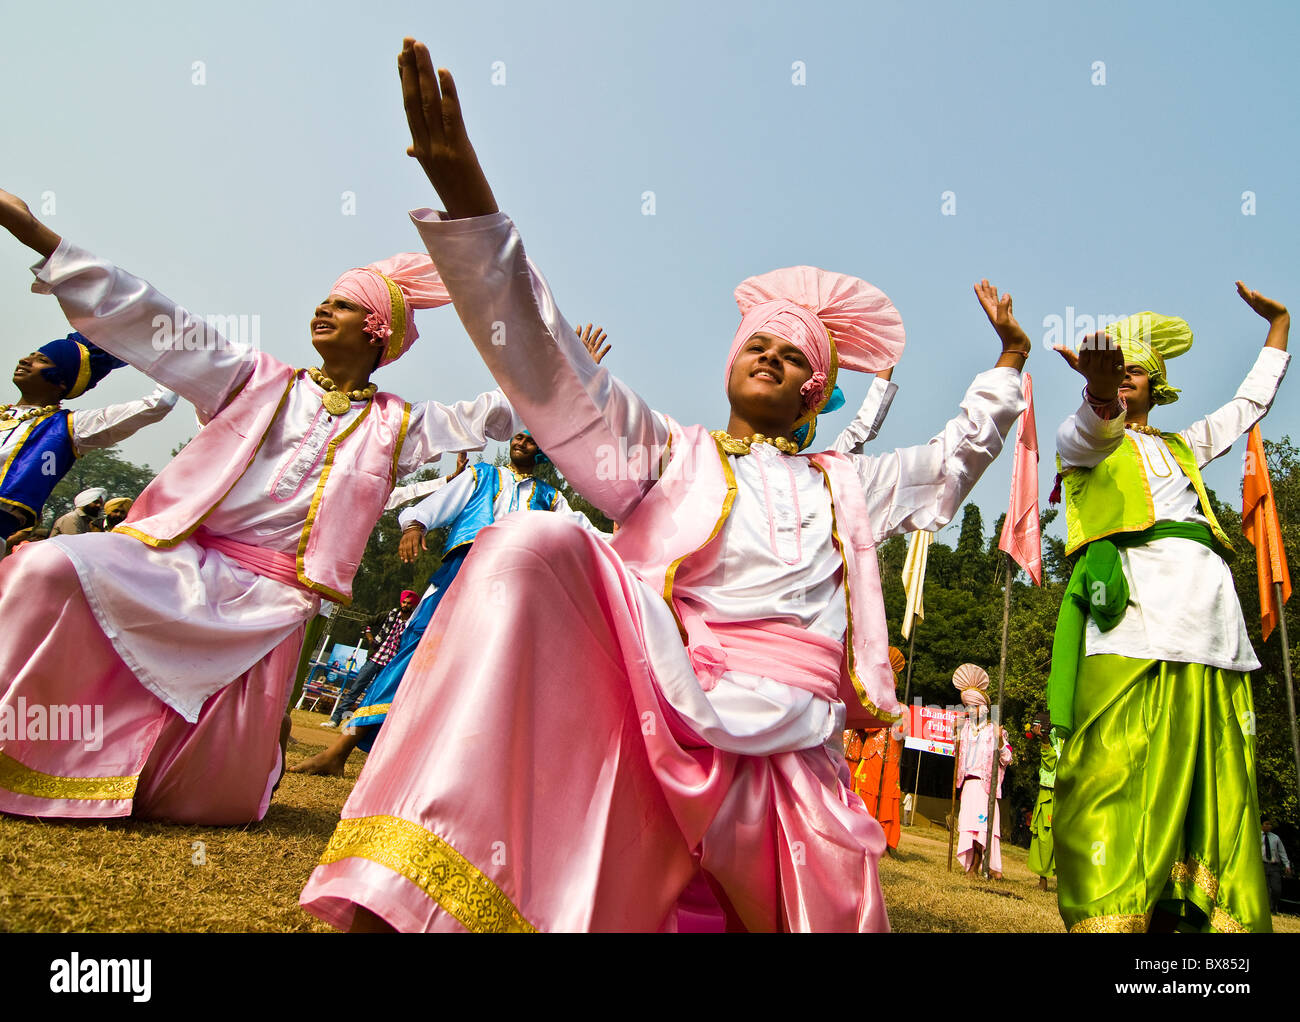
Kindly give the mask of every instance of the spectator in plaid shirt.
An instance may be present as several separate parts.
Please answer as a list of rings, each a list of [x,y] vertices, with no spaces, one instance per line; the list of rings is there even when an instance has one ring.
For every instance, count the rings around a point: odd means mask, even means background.
[[[370,682],[391,659],[396,652],[401,635],[419,600],[418,594],[410,590],[405,590],[401,593],[399,606],[387,613],[376,634],[368,626],[364,632],[372,647],[372,655],[351,680],[346,683],[329,720],[319,725],[324,728],[335,728],[340,725],[344,714],[354,709]]]

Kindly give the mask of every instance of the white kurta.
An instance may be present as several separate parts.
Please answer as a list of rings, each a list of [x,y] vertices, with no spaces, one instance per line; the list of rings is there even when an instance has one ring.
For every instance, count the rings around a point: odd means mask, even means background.
[[[898,389],[897,385],[877,376],[872,382],[854,419],[840,434],[834,442],[831,449],[844,454],[861,454],[867,443],[875,438],[883,424]]]
[[[417,505],[399,513],[399,526],[404,529],[413,522],[422,525],[426,531],[449,525],[465,510],[474,492],[475,480],[473,472],[468,469]],[[497,471],[500,483],[493,507],[493,521],[499,520],[508,514],[528,509],[535,483],[532,476],[517,476],[510,468],[487,465],[481,465],[479,471]],[[561,491],[556,490],[555,499],[549,513],[559,514],[581,525],[596,534],[607,537],[593,526],[586,516],[572,509]]]
[[[470,332],[504,322],[511,343],[508,358],[489,366],[508,389],[527,394],[551,376],[558,358],[579,378],[591,405],[576,410],[585,437],[600,448],[613,478],[633,480],[646,491],[653,485],[655,468],[644,452],[665,449],[669,434],[666,420],[605,368],[594,363],[557,307],[546,282],[530,264],[531,278],[512,272],[520,238],[505,215],[450,221],[430,210],[411,214],[443,278],[453,289],[458,311]],[[699,572],[689,557],[678,570],[673,596],[693,601],[707,623],[780,619],[801,624],[842,641],[847,614],[840,557],[831,539],[831,502],[822,475],[803,458],[786,456],[761,444],[750,455],[728,457],[738,485],[732,512],[715,542],[723,544],[716,573]],[[701,738],[717,748],[746,755],[768,755],[826,744],[838,756],[845,706],[771,679],[730,671],[707,693],[694,672],[671,611],[659,593],[642,583],[636,593],[655,677],[665,698]],[[949,521],[986,467],[993,461],[1023,405],[1018,371],[1005,368],[980,373],[965,396],[961,412],[928,444],[875,456],[853,455],[878,542],[902,532],[937,528]],[[575,447],[547,451],[563,472],[565,458],[580,456]],[[481,280],[486,286],[460,290],[460,282]]]
[[[259,661],[319,610],[317,595],[249,571],[191,539],[167,549],[154,549],[126,535],[112,533],[52,539],[74,564],[96,620],[142,684],[188,720],[195,721],[204,701]],[[33,268],[37,281],[32,290],[55,294],[72,324],[99,346],[130,363],[194,403],[202,421],[209,421],[253,371],[248,349],[202,326],[206,341],[199,349],[158,348],[153,342],[155,316],[170,322],[198,322],[146,282],[64,242],[49,259]],[[209,531],[241,542],[289,554],[296,551],[311,500],[319,484],[326,445],[358,416],[364,404],[356,401],[345,415],[332,418],[321,410],[322,391],[301,371],[248,469],[203,523]],[[431,402],[412,405],[407,435],[397,463],[398,474],[406,474],[447,452],[480,450],[489,439],[505,440],[516,432],[515,417],[499,391],[450,407]]]
[[[89,450],[110,447],[128,438],[145,426],[161,420],[171,411],[177,400],[177,394],[163,387],[158,387],[141,399],[95,408],[73,410],[70,418],[71,436],[74,447],[79,454]],[[30,422],[22,422],[12,428],[0,431],[0,463],[6,460],[27,430]]]
[[[1226,670],[1251,671],[1261,666],[1251,646],[1230,569],[1217,554],[1195,541],[1168,537],[1137,547],[1121,548],[1119,552],[1130,590],[1130,603],[1118,626],[1103,633],[1090,617],[1086,623],[1086,655],[1115,654],[1131,658],[1202,664]],[[1265,347],[1232,401],[1179,433],[1192,449],[1198,469],[1221,456],[1267,413],[1289,363],[1289,353]],[[1192,485],[1161,438],[1130,431],[1138,444],[1144,472],[1151,490],[1157,522],[1192,522],[1208,525]],[[1058,430],[1057,447],[1063,467],[1094,467],[1121,445],[1125,432],[1123,416],[1103,420],[1086,404]]]

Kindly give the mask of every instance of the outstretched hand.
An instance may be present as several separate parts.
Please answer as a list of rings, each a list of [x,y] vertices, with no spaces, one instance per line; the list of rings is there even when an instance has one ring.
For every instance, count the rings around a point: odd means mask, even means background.
[[[595,363],[599,364],[611,349],[612,344],[608,343],[601,344],[606,340],[606,334],[603,328],[590,323],[577,329],[577,335],[591,355]]]
[[[398,59],[404,105],[412,139],[406,154],[417,159],[437,192],[451,218],[462,219],[495,213],[499,209],[467,135],[453,77],[448,69],[435,72],[427,46],[407,36]]]
[[[47,259],[57,248],[61,240],[60,236],[39,222],[24,201],[15,195],[0,189],[0,225],[10,232],[16,239],[32,248]]]
[[[1031,340],[1016,320],[1013,314],[1011,294],[1006,293],[999,296],[998,289],[984,278],[974,289],[978,299],[990,322],[1002,343],[1004,352],[1012,352],[1027,355],[1031,348]]]
[[[1250,307],[1257,314],[1271,323],[1280,317],[1289,315],[1285,306],[1247,287],[1241,280],[1235,282],[1238,294]]]
[[[1085,377],[1088,391],[1096,401],[1105,402],[1114,400],[1125,377],[1124,356],[1117,343],[1103,331],[1085,337],[1077,353],[1065,346],[1055,346],[1055,350],[1060,353],[1070,367]]]

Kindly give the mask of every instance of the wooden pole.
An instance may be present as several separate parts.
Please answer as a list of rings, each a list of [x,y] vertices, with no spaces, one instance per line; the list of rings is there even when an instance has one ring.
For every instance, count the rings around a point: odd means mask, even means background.
[[[912,804],[912,808],[909,816],[908,825],[911,826],[914,818],[919,788],[919,776],[923,751],[917,748],[917,766],[915,778]]]
[[[998,773],[1001,744],[1001,730],[1002,702],[1006,671],[1010,605],[1013,571],[1010,556],[1004,552],[1005,581],[1004,596],[1004,608],[997,699],[997,711],[991,722],[993,729],[993,747],[989,789],[986,840],[981,872],[985,879],[991,878],[992,845],[998,785]]]
[[[1297,730],[1297,720],[1292,675],[1291,671],[1289,642],[1285,619],[1285,610],[1283,602],[1282,586],[1281,582],[1274,582],[1274,588],[1276,604],[1279,609],[1279,622],[1283,656],[1284,675],[1287,693],[1293,753],[1297,771],[1297,786],[1300,791],[1300,735]]]
[[[954,840],[958,824],[957,801],[957,795],[958,785],[957,780],[961,762],[961,745],[960,734],[955,738],[954,747],[954,759],[952,797],[951,801],[948,852],[948,871],[951,872],[953,856]]]

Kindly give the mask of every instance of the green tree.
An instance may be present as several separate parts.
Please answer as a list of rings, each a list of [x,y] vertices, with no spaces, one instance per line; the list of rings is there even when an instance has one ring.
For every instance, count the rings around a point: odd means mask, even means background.
[[[89,488],[102,487],[107,491],[109,498],[120,497],[135,498],[156,475],[148,466],[138,466],[122,458],[115,446],[103,449],[90,451],[76,460],[70,470],[55,487],[45,505],[42,516],[42,524],[48,528],[58,517],[72,510],[76,494]]]

